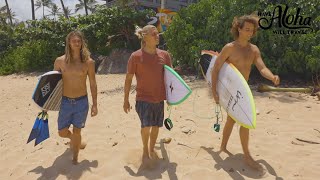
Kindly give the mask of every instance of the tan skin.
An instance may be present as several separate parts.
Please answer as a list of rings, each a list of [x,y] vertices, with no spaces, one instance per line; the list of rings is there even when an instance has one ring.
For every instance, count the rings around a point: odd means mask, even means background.
[[[216,89],[217,82],[219,71],[225,61],[232,63],[240,72],[244,77],[248,81],[251,70],[251,66],[254,64],[257,68],[262,76],[271,81],[277,86],[280,82],[279,76],[273,74],[265,65],[261,57],[260,51],[257,46],[253,45],[249,41],[253,34],[254,30],[254,24],[245,21],[243,28],[238,28],[239,33],[239,37],[233,42],[229,43],[225,45],[218,57],[213,70],[212,75],[212,88],[214,99],[217,104],[219,103],[219,98]],[[261,170],[262,167],[254,160],[250,154],[248,146],[249,136],[249,129],[241,126],[240,129],[240,138],[244,154],[244,159],[246,163],[251,167],[255,169]],[[232,155],[227,149],[227,144],[233,128],[235,122],[229,115],[223,131],[223,136],[220,151],[229,154],[227,155]]]
[[[143,145],[143,153],[142,160],[145,161],[149,159],[150,159],[150,157],[155,159],[158,158],[158,157],[154,149],[155,145],[158,135],[159,131],[159,127],[157,126],[153,126],[151,127],[147,127],[141,128],[141,134]],[[159,43],[159,33],[157,29],[153,28],[148,30],[150,31],[145,35],[144,36],[144,40],[146,43],[144,47],[143,46],[143,51],[147,52],[149,54],[156,54],[156,47]],[[130,112],[131,106],[130,107],[129,97],[129,93],[132,82],[132,81],[134,74],[127,74],[126,77],[124,90],[125,90],[124,102],[123,107],[124,112],[126,113]],[[148,148],[148,142],[150,138],[150,145]]]
[[[70,45],[72,52],[73,56],[70,62],[67,64],[65,60],[65,56],[58,57],[55,61],[54,66],[54,70],[62,72],[63,84],[63,96],[71,98],[75,98],[87,95],[87,90],[86,83],[87,75],[89,78],[93,104],[91,108],[91,117],[98,115],[97,102],[97,85],[95,77],[95,66],[94,62],[91,58],[84,63],[81,62],[80,55],[80,51],[82,43],[81,38],[77,36],[72,36],[70,39]],[[78,157],[79,149],[85,148],[86,144],[84,143],[81,144],[81,129],[73,127],[73,132],[70,131],[69,128],[64,128],[58,132],[61,137],[68,138],[70,139],[70,144],[72,148],[73,152],[73,163],[76,164],[78,163]]]

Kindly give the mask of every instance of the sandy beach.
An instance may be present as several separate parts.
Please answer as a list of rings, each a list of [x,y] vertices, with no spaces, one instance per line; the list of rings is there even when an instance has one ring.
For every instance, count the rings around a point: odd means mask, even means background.
[[[140,169],[142,146],[140,134],[140,122],[134,108],[135,100],[135,92],[130,94],[130,102],[133,108],[129,114],[123,113],[123,89],[125,74],[97,75],[98,93],[98,105],[99,115],[93,118],[88,116],[86,127],[82,130],[83,138],[88,144],[86,148],[80,152],[78,165],[72,165],[71,159],[72,155],[69,145],[65,145],[68,141],[59,137],[57,131],[57,120],[58,112],[49,112],[49,122],[50,138],[35,147],[33,142],[26,144],[30,132],[39,109],[32,101],[31,96],[37,81],[37,74],[16,75],[0,76],[0,123],[0,180],[17,179],[25,180],[42,179],[86,179],[90,180],[107,179],[115,180],[144,179],[196,180],[229,179],[268,179],[313,180],[320,176],[320,144],[313,144],[299,140],[311,141],[320,143],[320,102],[317,97],[302,93],[284,93],[276,92],[258,93],[252,85],[253,94],[258,111],[257,120],[257,129],[250,131],[249,145],[252,155],[264,168],[264,172],[257,172],[245,165],[242,159],[243,155],[239,135],[239,126],[235,126],[229,141],[228,148],[234,155],[229,157],[226,153],[219,154],[222,132],[226,119],[226,114],[224,114],[220,132],[216,132],[211,128],[215,122],[213,100],[208,97],[208,89],[204,80],[192,80],[192,78],[185,78],[193,92],[187,100],[181,104],[172,108],[171,118],[174,126],[172,130],[168,131],[163,127],[160,131],[156,149],[161,159],[156,162],[152,168]],[[172,141],[168,144],[161,142],[162,138],[172,137]],[[92,102],[89,89],[89,102]],[[167,110],[164,117],[168,116]]]

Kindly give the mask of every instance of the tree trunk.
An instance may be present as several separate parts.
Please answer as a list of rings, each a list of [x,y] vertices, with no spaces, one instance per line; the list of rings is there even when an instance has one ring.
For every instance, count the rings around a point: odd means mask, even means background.
[[[260,85],[258,88],[258,92],[271,92],[269,91],[278,92],[295,92],[310,93],[312,92],[312,88],[282,88],[276,87],[265,85]]]
[[[45,6],[43,4],[43,19],[44,17],[44,8]]]
[[[5,0],[7,9],[7,14],[9,18],[11,26],[13,26],[13,24],[10,10],[8,3],[8,2],[9,1]]]
[[[31,0],[32,16],[32,20],[35,20],[35,13],[34,4],[34,0]]]
[[[60,0],[62,8],[63,8],[63,11],[66,18],[69,19],[68,16],[67,12],[64,5],[63,0]]]
[[[86,15],[88,15],[87,2],[87,0],[84,0],[84,6]]]

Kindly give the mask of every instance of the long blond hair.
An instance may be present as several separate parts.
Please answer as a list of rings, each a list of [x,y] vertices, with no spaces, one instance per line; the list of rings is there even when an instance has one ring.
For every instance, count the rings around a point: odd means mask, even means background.
[[[76,31],[72,31],[67,35],[66,40],[65,53],[65,57],[66,63],[69,63],[73,57],[72,52],[70,45],[70,41],[71,37],[76,36],[80,38],[82,43],[81,46],[80,54],[81,62],[86,62],[90,57],[90,53],[87,47],[87,45],[84,36],[82,32],[78,30],[74,30]]]
[[[140,40],[141,38],[141,48],[143,48],[146,44],[145,40],[144,39],[144,35],[148,34],[149,33],[151,29],[155,29],[157,28],[153,25],[148,25],[144,26],[143,28],[141,28],[137,26],[136,27],[135,35],[137,35]]]

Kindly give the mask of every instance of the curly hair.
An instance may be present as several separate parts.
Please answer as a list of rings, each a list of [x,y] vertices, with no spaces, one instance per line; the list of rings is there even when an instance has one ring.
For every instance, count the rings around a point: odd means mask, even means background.
[[[82,43],[80,52],[81,62],[86,62],[90,57],[90,51],[88,50],[84,35],[83,34],[81,31],[77,30],[76,30],[69,33],[66,38],[65,55],[65,59],[68,64],[71,61],[72,57],[72,53],[70,45],[70,41],[71,37],[76,36],[80,38]]]
[[[254,29],[253,36],[255,36],[257,32],[258,26],[258,17],[254,15],[246,15],[239,17],[235,17],[233,20],[232,25],[231,32],[235,40],[236,39],[239,37],[239,33],[238,28],[242,29],[245,23],[246,22],[250,23],[254,25]]]

